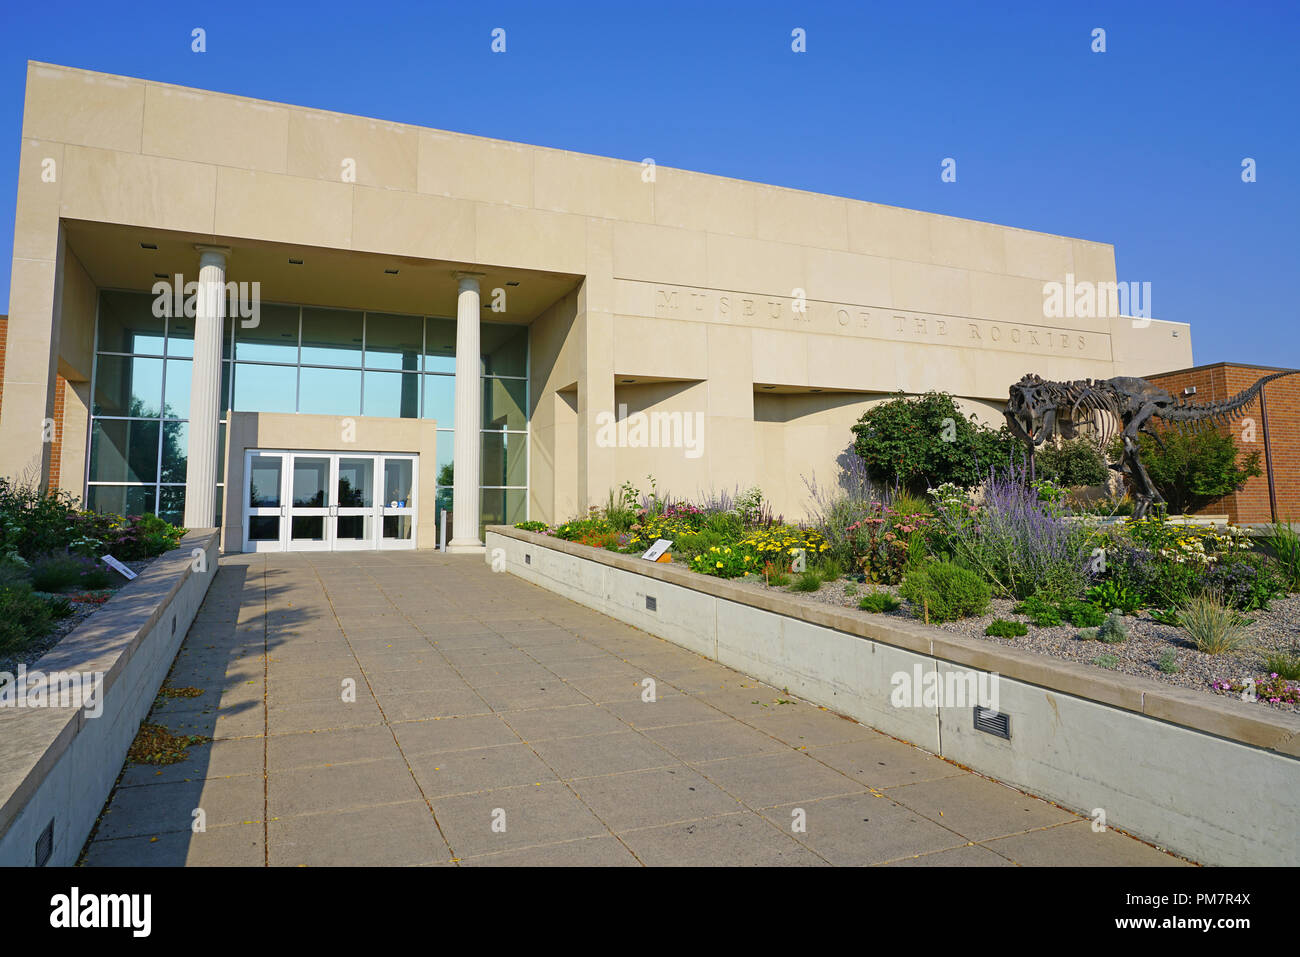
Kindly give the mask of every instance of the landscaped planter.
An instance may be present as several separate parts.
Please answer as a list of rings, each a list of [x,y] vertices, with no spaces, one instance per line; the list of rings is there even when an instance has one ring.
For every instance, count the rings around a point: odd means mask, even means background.
[[[212,529],[187,533],[179,547],[160,556],[92,616],[31,666],[29,673],[103,675],[94,706],[0,707],[0,866],[73,865],[110,792],[141,721],[146,716],[218,568],[217,533]]]
[[[1051,800],[1113,826],[1205,864],[1299,864],[1300,718],[1253,705],[982,642],[916,623],[858,613],[790,595],[757,590],[741,584],[505,526],[487,529],[487,560],[524,579],[968,767]],[[948,675],[978,683],[997,676],[998,712],[1009,717],[1009,740],[976,729],[974,701],[897,706],[892,698],[901,674],[945,683]]]

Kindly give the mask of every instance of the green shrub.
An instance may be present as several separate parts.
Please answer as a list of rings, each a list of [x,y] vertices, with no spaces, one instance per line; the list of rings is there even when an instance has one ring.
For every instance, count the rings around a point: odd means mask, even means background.
[[[1106,612],[1096,605],[1082,601],[1065,602],[1059,607],[1063,617],[1069,620],[1074,627],[1091,627],[1100,626],[1106,618]]]
[[[719,578],[736,578],[756,573],[763,567],[753,550],[742,544],[713,546],[701,552],[689,561],[689,567],[693,571]]]
[[[790,586],[793,591],[804,592],[814,592],[820,589],[823,582],[821,575],[815,569],[806,569],[797,576],[793,584]]]
[[[1119,656],[1112,654],[1102,654],[1093,659],[1092,663],[1100,667],[1112,670],[1118,666],[1119,660]]]
[[[844,586],[844,593],[846,597],[852,597],[856,596],[858,588],[857,583],[850,582]]]
[[[1027,616],[1037,627],[1050,627],[1060,625],[1063,621],[1059,605],[1038,594],[1034,594],[1014,606],[1012,612]]]
[[[946,562],[933,562],[913,569],[905,578],[901,588],[902,595],[912,603],[915,617],[938,621],[948,621],[982,614],[988,608],[991,598],[990,586],[971,570]]]
[[[52,616],[49,603],[35,593],[28,583],[13,583],[0,588],[0,653],[7,653],[19,650],[33,639],[48,634],[52,626]]]
[[[11,552],[29,561],[41,555],[65,550],[74,538],[76,509],[76,500],[66,492],[58,491],[44,492],[35,486],[0,477],[0,553]]]
[[[1117,610],[1112,610],[1099,627],[1097,633],[1097,639],[1105,643],[1112,644],[1123,642],[1128,636],[1128,629],[1123,620],[1121,613]]]
[[[62,619],[68,617],[74,613],[74,609],[68,598],[62,595],[45,592],[34,592],[37,596],[46,602],[49,607],[52,617],[56,619]]]
[[[1263,662],[1263,668],[1266,674],[1275,674],[1284,679],[1293,681],[1300,680],[1300,655],[1283,652],[1279,652],[1266,655]]]
[[[985,629],[984,634],[993,637],[1007,638],[1023,636],[1027,634],[1028,630],[1027,626],[1020,622],[1015,622],[999,618],[990,623]]]
[[[113,578],[106,568],[91,560],[69,555],[51,555],[38,561],[32,566],[30,578],[34,589],[43,592],[57,592],[69,589],[84,591],[104,588],[112,584]]]
[[[1067,488],[1072,487],[1101,485],[1107,483],[1109,471],[1104,458],[1094,444],[1085,438],[1062,441],[1059,447],[1047,442],[1035,452],[1035,472],[1038,477]]]
[[[1152,619],[1161,624],[1176,627],[1180,627],[1181,623],[1176,607],[1168,609],[1162,609],[1151,612]]]
[[[821,562],[815,567],[824,582],[830,582],[840,579],[845,573],[844,567],[837,561],[833,558],[823,558]]]
[[[875,591],[861,597],[857,606],[863,610],[874,613],[884,613],[894,611],[901,606],[901,601],[892,594],[885,591]]]
[[[526,521],[517,523],[513,526],[517,529],[533,532],[543,532],[547,530],[548,526],[546,522],[533,520],[535,521]]]
[[[1239,647],[1245,639],[1246,623],[1238,611],[1227,605],[1213,591],[1206,591],[1185,603],[1179,610],[1181,628],[1201,652],[1213,655],[1232,651]]]
[[[1157,664],[1159,671],[1166,674],[1172,674],[1177,673],[1180,669],[1177,660],[1176,653],[1172,650],[1166,650],[1161,656]]]
[[[1112,580],[1107,580],[1088,589],[1085,596],[1088,602],[1103,609],[1109,610],[1118,608],[1126,614],[1133,614],[1141,605],[1141,597],[1128,588]]]
[[[1166,428],[1161,430],[1158,439],[1144,433],[1138,436],[1142,461],[1153,483],[1167,502],[1170,514],[1194,512],[1218,498],[1240,490],[1249,478],[1261,475],[1260,453],[1257,449],[1243,455],[1231,435],[1214,429],[1185,430]]]

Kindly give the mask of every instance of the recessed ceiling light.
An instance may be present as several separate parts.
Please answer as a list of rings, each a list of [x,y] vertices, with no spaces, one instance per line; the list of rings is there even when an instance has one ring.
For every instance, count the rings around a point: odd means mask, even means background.
[[[157,250],[157,245],[153,243],[149,243],[141,242],[140,245],[141,248],[147,250]]]
[[[621,380],[622,383],[634,383],[635,379],[630,378],[626,378]]]
[[[506,284],[507,286],[516,287],[521,284],[517,281],[508,281]]]
[[[762,389],[768,390],[772,390],[776,388],[774,385],[767,385],[762,387],[764,388]]]
[[[167,274],[159,273],[153,273],[155,279],[161,279],[165,280],[171,278]]]
[[[302,265],[304,260],[290,257],[288,260],[289,264],[298,265]]]
[[[819,393],[823,391],[822,389],[811,389],[810,391],[814,393]]]
[[[398,275],[399,270],[395,268],[391,269],[384,269],[385,274],[392,275]]]

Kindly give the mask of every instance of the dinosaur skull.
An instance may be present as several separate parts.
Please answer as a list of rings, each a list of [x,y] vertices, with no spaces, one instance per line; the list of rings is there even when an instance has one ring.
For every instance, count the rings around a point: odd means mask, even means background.
[[[1041,445],[1056,429],[1056,403],[1044,386],[1042,380],[1035,376],[1026,376],[1010,388],[1008,404],[1005,413],[1009,429],[1012,433],[1036,446]]]

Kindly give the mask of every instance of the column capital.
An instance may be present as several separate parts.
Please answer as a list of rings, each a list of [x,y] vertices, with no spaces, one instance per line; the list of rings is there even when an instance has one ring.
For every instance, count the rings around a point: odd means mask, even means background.
[[[197,244],[193,247],[200,255],[200,262],[211,261],[219,257],[220,263],[224,266],[231,252],[231,247],[225,246],[202,244]]]
[[[479,284],[479,279],[485,276],[487,273],[471,271],[457,271],[452,274],[458,282],[460,289],[468,287],[477,289]]]

